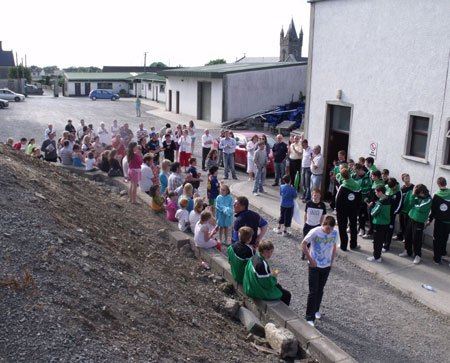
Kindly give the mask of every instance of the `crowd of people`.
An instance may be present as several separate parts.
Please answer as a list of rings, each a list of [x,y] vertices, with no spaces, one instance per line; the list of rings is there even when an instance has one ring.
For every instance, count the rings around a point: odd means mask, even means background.
[[[201,138],[202,153],[201,170],[207,172],[206,177],[199,170],[197,158],[193,156],[196,139],[196,130],[193,120],[187,125],[177,125],[174,130],[168,122],[159,132],[153,127],[148,131],[142,122],[134,133],[126,122],[120,126],[116,120],[108,127],[102,122],[97,129],[81,120],[76,128],[69,119],[61,137],[56,140],[56,129],[49,123],[41,148],[35,145],[35,139],[21,138],[18,142],[8,139],[8,145],[31,156],[65,165],[84,168],[88,171],[100,170],[112,177],[123,177],[129,184],[129,203],[137,203],[137,188],[151,196],[151,208],[156,212],[165,212],[168,220],[177,222],[180,231],[192,231],[196,245],[201,248],[215,248],[222,252],[222,245],[228,245],[228,255],[234,279],[243,284],[245,293],[251,297],[269,300],[280,299],[289,305],[291,294],[277,283],[277,270],[271,272],[268,261],[274,250],[274,243],[263,239],[268,229],[268,223],[261,215],[249,209],[249,200],[243,196],[232,199],[227,181],[230,170],[232,179],[237,179],[234,160],[236,141],[232,132],[225,130],[215,140],[206,128]],[[247,169],[255,197],[265,192],[264,187],[267,166],[273,158],[275,174],[274,186],[280,186],[280,216],[273,232],[288,236],[299,194],[305,204],[303,224],[302,258],[309,261],[309,289],[306,318],[311,325],[320,317],[320,306],[324,289],[334,259],[338,238],[343,251],[359,249],[356,236],[373,239],[373,255],[367,259],[372,262],[382,262],[382,253],[389,251],[392,239],[404,240],[404,250],[399,257],[414,257],[414,264],[420,263],[424,228],[434,221],[434,262],[438,265],[445,254],[450,228],[450,192],[443,177],[437,179],[438,190],[432,198],[424,184],[413,185],[408,174],[401,174],[402,186],[386,169],[378,170],[372,157],[346,160],[345,151],[340,151],[330,173],[331,208],[336,216],[328,215],[326,206],[322,199],[321,188],[325,171],[324,159],[319,145],[311,148],[302,136],[292,136],[286,144],[282,135],[277,135],[275,144],[270,147],[265,136],[254,135],[247,143]],[[206,192],[202,197],[200,190],[201,183],[207,183]],[[224,177],[219,180],[219,166],[224,166]],[[394,233],[397,218],[400,225],[396,237]]]

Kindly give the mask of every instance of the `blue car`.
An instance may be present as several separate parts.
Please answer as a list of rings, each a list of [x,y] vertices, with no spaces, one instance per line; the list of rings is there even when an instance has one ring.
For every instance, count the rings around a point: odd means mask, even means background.
[[[92,90],[89,95],[89,98],[94,101],[98,99],[109,99],[113,101],[115,101],[120,98],[118,94],[112,92],[107,90]]]

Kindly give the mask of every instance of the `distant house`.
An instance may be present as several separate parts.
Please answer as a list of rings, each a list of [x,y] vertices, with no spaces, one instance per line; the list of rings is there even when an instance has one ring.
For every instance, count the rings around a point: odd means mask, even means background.
[[[90,73],[64,72],[66,96],[88,96],[91,90],[100,89],[105,89],[116,93],[125,92],[128,94],[133,88],[133,84],[130,78],[135,76],[138,74],[129,72],[111,73],[96,73],[94,72]]]
[[[173,69],[176,67],[154,67],[146,66],[148,67],[138,66],[103,66],[102,71],[103,72],[112,72],[116,73],[120,72],[141,73],[154,73],[165,70],[169,69]]]
[[[166,109],[171,112],[180,113],[199,119],[211,121],[215,123],[242,118],[257,112],[266,110],[271,107],[298,100],[300,92],[305,93],[306,85],[306,73],[307,67],[306,63],[289,63],[278,62],[274,63],[241,63],[223,64],[163,71],[159,73],[166,76]]]
[[[129,80],[133,82],[133,86],[130,90],[130,94],[134,96],[140,96],[144,98],[153,100],[157,102],[166,102],[166,91],[165,93],[166,80],[164,76],[153,73],[142,73],[135,76],[130,77]]]
[[[7,79],[8,77],[8,72],[10,67],[14,67],[15,63],[13,53],[12,51],[7,51],[3,50],[2,45],[2,41],[0,41],[0,79]]]

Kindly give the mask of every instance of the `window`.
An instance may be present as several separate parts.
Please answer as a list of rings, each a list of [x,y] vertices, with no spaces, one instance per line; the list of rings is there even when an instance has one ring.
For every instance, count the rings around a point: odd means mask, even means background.
[[[421,116],[414,115],[410,115],[410,132],[408,138],[408,145],[407,154],[413,156],[421,158],[426,158],[426,153],[427,145],[429,130],[430,118]]]
[[[165,93],[165,85],[160,85],[160,93]]]
[[[111,89],[113,88],[113,84],[111,83],[104,82],[100,82],[97,84],[97,88],[100,89]]]
[[[444,142],[445,142],[445,151],[443,163],[445,165],[450,165],[450,118],[447,123],[447,129]]]

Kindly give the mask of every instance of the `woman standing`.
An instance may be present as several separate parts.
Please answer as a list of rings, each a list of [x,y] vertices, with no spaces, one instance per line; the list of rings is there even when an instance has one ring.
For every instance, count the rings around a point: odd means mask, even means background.
[[[189,135],[190,137],[192,142],[191,143],[191,154],[194,154],[194,150],[196,137],[196,129],[193,120],[190,120],[189,123],[189,129],[188,127]]]
[[[180,147],[180,166],[183,167],[184,165],[184,170],[186,173],[188,166],[189,168],[189,160],[191,156],[191,145],[192,141],[189,135],[189,133],[187,129],[183,131],[183,134],[178,141],[178,143]]]
[[[268,145],[267,137],[264,133],[261,137],[261,140],[264,141],[265,147],[267,154],[268,159],[270,154],[271,149],[269,143]]]
[[[176,153],[175,160],[179,160],[179,152],[180,146],[178,142],[182,135],[183,134],[182,127],[180,124],[178,124],[175,131],[174,136],[174,140],[176,144]]]
[[[134,203],[132,204],[137,204],[136,197],[137,188],[138,184],[141,179],[141,173],[142,157],[138,151],[138,147],[136,142],[131,142],[128,146],[127,156],[128,166],[128,179],[131,183],[129,193],[129,202]]]
[[[255,134],[247,144],[247,173],[249,173],[249,181],[252,181],[254,178],[255,167],[254,160],[254,154],[258,147],[258,136]]]

